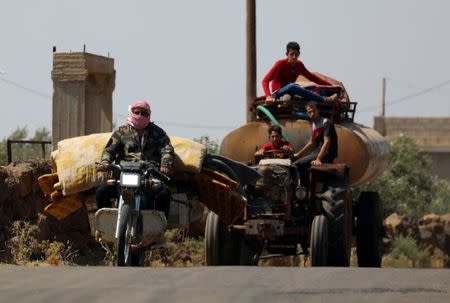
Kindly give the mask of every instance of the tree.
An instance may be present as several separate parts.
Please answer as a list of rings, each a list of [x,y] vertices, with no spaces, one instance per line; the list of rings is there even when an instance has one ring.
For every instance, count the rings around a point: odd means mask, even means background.
[[[32,144],[12,144],[12,153],[15,161],[19,160],[32,159],[42,157],[42,149],[40,145]],[[26,126],[22,127],[17,127],[7,138],[3,139],[0,143],[0,165],[7,165],[7,140],[25,140],[28,135],[28,130]],[[50,132],[47,128],[43,127],[36,130],[34,136],[27,140],[40,141],[47,141],[51,140]],[[46,145],[45,150],[47,156],[50,152],[52,148],[48,145]]]
[[[204,145],[206,147],[209,154],[217,154],[218,152],[219,145],[216,140],[212,139],[207,135],[204,135],[199,138],[195,138],[193,139],[194,141]]]
[[[450,213],[450,182],[441,179],[435,178],[434,185],[433,200],[428,204],[427,204],[425,208],[427,213],[444,214]]]
[[[364,190],[378,191],[383,201],[386,215],[394,212],[412,217],[419,217],[428,212],[443,213],[450,211],[450,182],[439,179],[429,173],[430,159],[422,153],[419,147],[408,137],[401,135],[389,143],[390,147],[390,161],[388,167],[378,179],[359,189]]]

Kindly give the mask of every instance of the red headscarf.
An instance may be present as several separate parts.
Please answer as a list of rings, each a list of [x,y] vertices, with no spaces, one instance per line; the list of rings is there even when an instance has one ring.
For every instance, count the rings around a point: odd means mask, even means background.
[[[143,100],[136,100],[130,105],[129,105],[128,109],[131,115],[131,116],[126,118],[126,123],[140,130],[144,129],[148,124],[150,122],[151,110],[150,106],[147,101]],[[141,108],[147,111],[148,111],[149,115],[147,116],[143,116],[134,114],[133,111],[137,108]]]

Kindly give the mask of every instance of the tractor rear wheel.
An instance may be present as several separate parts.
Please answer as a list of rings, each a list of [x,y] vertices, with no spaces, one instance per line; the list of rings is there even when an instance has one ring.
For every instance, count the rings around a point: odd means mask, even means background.
[[[356,230],[357,236],[356,240],[357,244],[357,249],[358,265],[361,267],[381,267],[382,251],[383,222],[383,215],[382,202],[377,192],[362,192],[359,198],[357,206],[357,219]]]
[[[349,266],[350,262],[353,223],[352,214],[352,202],[350,190],[347,185],[340,187],[331,187],[325,192],[318,197],[322,199],[322,205],[324,209],[329,214],[328,229],[329,233],[328,238],[329,242],[328,247],[328,260],[327,262],[329,266]]]

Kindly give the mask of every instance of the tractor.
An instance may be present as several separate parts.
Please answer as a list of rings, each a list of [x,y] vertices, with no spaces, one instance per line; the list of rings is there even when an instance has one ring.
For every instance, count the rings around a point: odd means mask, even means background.
[[[319,107],[321,115],[333,120],[338,135],[339,155],[336,163],[325,164],[311,167],[309,171],[309,184],[307,188],[301,186],[298,174],[289,155],[279,151],[267,152],[262,159],[254,159],[254,152],[267,140],[266,130],[270,123],[280,124],[297,151],[308,140],[310,133],[310,126],[305,114],[306,99],[296,98],[289,101],[267,101],[263,98],[256,98],[250,111],[254,112],[254,120],[228,134],[221,144],[220,152],[222,156],[248,166],[259,173],[259,179],[254,183],[242,182],[246,177],[233,170],[232,164],[226,177],[235,181],[240,187],[239,191],[246,201],[239,213],[233,220],[223,220],[220,212],[210,211],[207,217],[205,231],[206,265],[257,265],[260,259],[282,256],[303,256],[310,259],[311,266],[349,266],[352,244],[356,243],[358,265],[364,267],[380,267],[382,258],[383,214],[382,202],[377,192],[362,192],[357,198],[353,197],[353,188],[377,178],[386,167],[388,162],[388,146],[386,140],[377,132],[354,122],[357,102],[350,102],[344,88],[339,97],[345,96],[345,102],[321,103]]]

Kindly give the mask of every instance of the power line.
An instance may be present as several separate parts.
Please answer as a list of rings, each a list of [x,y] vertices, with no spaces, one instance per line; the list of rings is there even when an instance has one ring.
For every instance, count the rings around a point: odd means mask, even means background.
[[[386,102],[386,106],[389,106],[400,103],[409,99],[410,99],[423,95],[447,85],[450,84],[450,80],[447,80],[443,82],[428,88],[426,88],[418,92],[399,98]],[[372,106],[361,109],[359,112],[365,112],[370,111],[374,109],[378,109],[379,105],[375,106]]]
[[[237,127],[235,126],[221,126],[209,125],[205,125],[191,124],[174,122],[166,121],[154,121],[161,124],[163,124],[170,125],[179,127],[196,128],[200,128],[219,129],[224,129],[228,130],[229,129],[233,129]]]
[[[197,128],[222,129],[228,130],[229,129],[233,129],[237,127],[233,126],[224,126],[208,125],[192,124],[175,122],[167,121],[159,121],[158,119],[157,123],[179,127],[193,128]],[[0,80],[8,84],[36,95],[42,98],[49,99],[51,99],[51,96],[28,87],[22,85],[18,83],[4,78],[5,77],[0,77]],[[115,114],[117,115],[126,118],[127,116],[120,114]]]
[[[159,124],[169,125],[177,127],[196,128],[205,129],[203,128],[216,129],[222,129],[227,130],[236,128],[236,126],[215,125],[204,125],[198,124],[182,123],[170,121],[165,121],[157,120],[153,122],[155,122]],[[117,112],[116,116],[121,116],[119,117],[126,118],[127,116],[122,114],[118,114]]]
[[[0,77],[0,81],[2,81],[10,85],[26,91],[33,94],[46,99],[51,99],[51,96],[45,93],[40,92],[36,90],[22,85],[18,83],[4,78],[5,77]]]
[[[389,81],[390,85],[393,83],[400,86],[404,88],[417,90],[421,90],[424,88],[413,83],[397,79],[391,78],[387,77],[389,78],[385,78]],[[440,96],[444,96],[447,97],[448,95],[449,94],[445,94],[441,91],[437,89],[437,90],[429,93],[432,93]]]
[[[441,83],[431,87],[425,89],[416,93],[400,98],[393,100],[388,103],[391,105],[400,103],[408,99],[412,98],[425,94],[442,87],[447,85],[450,84],[450,80],[448,80]]]

